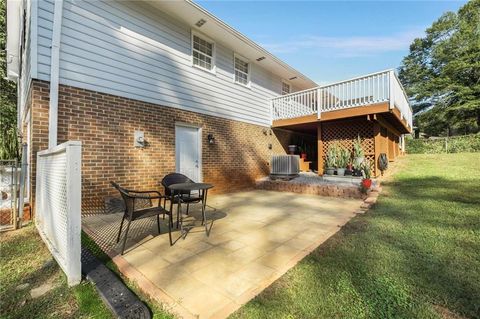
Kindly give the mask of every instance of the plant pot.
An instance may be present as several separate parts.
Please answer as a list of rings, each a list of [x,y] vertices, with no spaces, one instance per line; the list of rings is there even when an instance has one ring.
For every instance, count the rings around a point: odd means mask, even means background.
[[[362,174],[361,170],[357,169],[354,169],[353,172],[353,174],[351,175],[355,176],[359,177],[357,176],[362,176]]]
[[[372,180],[370,179],[362,179],[362,186],[367,189],[371,189],[370,188],[372,184]]]
[[[295,153],[296,149],[297,146],[295,145],[288,145],[288,149],[289,153],[293,155]]]
[[[345,176],[352,176],[353,175],[353,171],[352,170],[347,168],[345,171]]]
[[[335,169],[333,168],[326,168],[326,174],[329,175],[334,175],[334,173]]]
[[[365,157],[355,157],[354,160],[354,165],[356,169],[358,169],[362,166],[361,165],[365,159]]]
[[[340,176],[344,176],[345,174],[345,168],[337,168],[337,175]]]
[[[302,159],[306,160],[307,158],[307,154],[305,153],[301,153],[300,156]]]

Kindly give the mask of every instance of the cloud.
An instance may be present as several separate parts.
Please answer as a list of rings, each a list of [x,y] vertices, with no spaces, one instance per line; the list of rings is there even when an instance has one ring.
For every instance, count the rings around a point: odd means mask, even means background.
[[[262,46],[273,53],[280,54],[284,54],[295,53],[301,51],[308,50],[321,53],[327,51],[331,54],[335,54],[342,57],[374,56],[383,53],[396,51],[407,50],[413,39],[423,36],[424,32],[424,28],[418,28],[386,36],[367,36],[335,37],[312,35],[304,35],[283,42],[273,43],[263,43]]]

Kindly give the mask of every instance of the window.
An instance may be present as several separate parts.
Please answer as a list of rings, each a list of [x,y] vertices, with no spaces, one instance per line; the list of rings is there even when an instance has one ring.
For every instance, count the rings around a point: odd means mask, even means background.
[[[282,95],[285,95],[290,93],[291,91],[290,84],[286,83],[287,82],[282,82]]]
[[[214,43],[199,36],[193,33],[192,38],[192,49],[193,65],[210,71],[214,71]]]
[[[234,60],[235,82],[243,85],[248,86],[250,82],[250,66],[248,62],[242,58],[236,55],[234,55]]]

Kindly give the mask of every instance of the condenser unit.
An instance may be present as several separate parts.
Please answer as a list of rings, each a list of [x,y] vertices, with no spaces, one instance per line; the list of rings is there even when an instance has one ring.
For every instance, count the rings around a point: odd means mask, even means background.
[[[286,179],[284,178],[290,179],[298,176],[299,172],[299,155],[272,155],[270,166],[271,170],[270,176],[272,179],[281,178]]]

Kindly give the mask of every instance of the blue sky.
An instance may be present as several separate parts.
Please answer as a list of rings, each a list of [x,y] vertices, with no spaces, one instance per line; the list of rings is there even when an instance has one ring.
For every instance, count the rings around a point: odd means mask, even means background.
[[[323,84],[385,69],[398,67],[403,57],[408,53],[409,45],[414,38],[422,36],[426,28],[446,11],[456,11],[467,1],[376,1],[372,2],[356,1],[349,2],[339,1],[267,1],[263,2],[245,1],[198,1],[199,4],[221,19],[264,47],[318,83]]]

